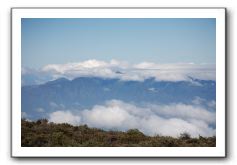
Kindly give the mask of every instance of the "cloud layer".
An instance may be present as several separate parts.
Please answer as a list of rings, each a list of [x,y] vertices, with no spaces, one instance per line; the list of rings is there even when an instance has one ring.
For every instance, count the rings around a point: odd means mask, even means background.
[[[36,72],[36,71],[32,74],[39,74],[42,78],[42,75],[47,75],[48,79],[50,74],[51,80],[56,79],[60,77],[65,77],[71,79],[81,76],[93,76],[107,78],[117,78],[123,80],[133,80],[142,81],[145,79],[152,77],[156,78],[156,80],[165,81],[175,81],[190,80],[189,77],[205,80],[215,80],[215,64],[199,64],[187,63],[165,64],[160,64],[148,62],[144,62],[136,64],[131,64],[125,61],[112,60],[108,62],[96,60],[92,59],[93,60],[82,61],[84,62],[61,64],[53,64],[47,65],[42,68]],[[29,70],[28,73],[25,68],[23,68],[22,75],[29,74]],[[38,75],[34,77],[39,77]]]
[[[62,123],[66,122],[75,125],[86,124],[91,127],[95,127],[110,130],[116,130],[127,131],[125,130],[136,128],[148,135],[161,135],[177,137],[184,132],[188,132],[191,136],[196,137],[200,135],[205,136],[211,136],[215,135],[215,129],[209,125],[215,125],[215,113],[207,110],[197,105],[188,105],[180,103],[179,104],[161,105],[156,105],[136,106],[136,105],[117,100],[111,100],[102,105],[96,105],[91,109],[86,109],[82,111],[78,111],[60,110],[54,112],[49,115],[49,121],[57,123]]]

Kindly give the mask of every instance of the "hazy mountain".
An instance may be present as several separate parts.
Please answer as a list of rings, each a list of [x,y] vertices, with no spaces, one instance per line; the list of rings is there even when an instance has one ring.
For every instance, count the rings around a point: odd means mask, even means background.
[[[188,81],[157,81],[153,78],[147,79],[143,81],[122,81],[118,79],[106,79],[95,77],[81,77],[71,80],[65,78],[61,78],[54,81],[50,81],[44,84],[39,85],[25,86],[22,87],[22,112],[26,113],[28,118],[32,119],[36,119],[44,117],[47,117],[47,114],[56,110],[81,110],[93,107],[94,105],[101,104],[108,100],[115,99],[142,105],[147,103],[156,104],[163,104],[178,103],[191,104],[196,98],[200,98],[201,100],[210,101],[215,100],[216,94],[216,85],[215,81],[194,79],[190,77]]]

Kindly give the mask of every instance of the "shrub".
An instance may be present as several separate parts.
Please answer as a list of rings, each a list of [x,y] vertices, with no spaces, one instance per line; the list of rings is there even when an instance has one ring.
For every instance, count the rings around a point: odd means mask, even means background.
[[[42,119],[35,122],[31,122],[26,120],[22,120],[21,125],[21,143],[22,147],[78,147],[82,146],[87,147],[110,147],[114,146],[119,147],[216,147],[216,137],[207,137],[191,138],[189,134],[185,133],[181,134],[179,138],[177,138],[166,136],[153,136],[153,137],[145,135],[137,129],[131,129],[126,132],[116,131],[105,131],[100,129],[94,128],[90,128],[86,125],[77,126],[73,126],[69,124],[61,124],[49,123],[46,119]]]
[[[180,139],[185,140],[187,140],[191,138],[190,134],[189,134],[186,132],[180,134]]]

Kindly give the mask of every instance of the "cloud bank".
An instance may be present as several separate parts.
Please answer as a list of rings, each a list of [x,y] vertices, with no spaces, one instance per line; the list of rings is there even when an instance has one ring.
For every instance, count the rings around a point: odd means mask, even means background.
[[[76,115],[74,115],[69,111],[57,111],[50,114],[50,121],[57,123],[68,123],[74,125],[76,125],[80,123],[81,119],[81,117]]]
[[[93,60],[82,61],[84,62],[61,64],[50,64],[43,67],[40,70],[32,72],[28,71],[24,68],[22,70],[22,74],[23,76],[30,73],[35,74],[41,75],[36,77],[41,77],[46,74],[48,79],[53,80],[58,78],[63,77],[70,79],[73,79],[77,77],[84,76],[92,76],[106,78],[117,78],[125,81],[130,80],[142,81],[145,79],[152,77],[159,81],[181,81],[190,80],[189,76],[190,77],[205,80],[215,80],[215,64],[200,64],[186,63],[164,64],[160,64],[148,62],[144,62],[136,64],[131,64],[125,61],[112,60],[108,62],[96,60],[92,59]]]
[[[87,109],[80,111],[59,110],[54,112],[49,115],[49,121],[57,123],[69,123],[73,125],[77,125],[86,124],[91,127],[95,127],[104,129],[109,130],[117,130],[124,131],[136,128],[143,132],[144,134],[152,136],[156,135],[160,135],[178,137],[180,133],[187,132],[193,137],[204,136],[211,136],[215,135],[215,129],[209,125],[215,125],[215,112],[211,112],[207,110],[202,107],[195,105],[188,105],[180,103],[176,104],[164,105],[155,105],[137,106],[133,104],[124,102],[119,100],[111,100],[102,105],[96,105],[91,109]]]

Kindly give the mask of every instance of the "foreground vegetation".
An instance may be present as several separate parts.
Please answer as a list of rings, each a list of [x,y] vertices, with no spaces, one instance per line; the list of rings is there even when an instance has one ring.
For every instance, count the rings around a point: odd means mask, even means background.
[[[94,128],[90,128],[86,125],[78,126],[73,126],[65,123],[61,124],[50,123],[45,119],[34,122],[23,120],[21,122],[21,133],[22,131],[21,140],[21,145],[24,147],[215,147],[216,143],[216,137],[209,137],[207,138],[199,136],[199,138],[192,138],[186,133],[181,134],[179,138],[177,138],[166,136],[156,136],[152,137],[144,135],[143,133],[136,129],[131,129],[126,132],[116,131],[106,131],[99,129]]]

